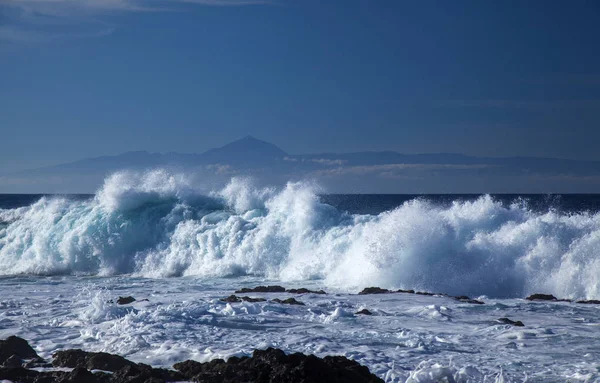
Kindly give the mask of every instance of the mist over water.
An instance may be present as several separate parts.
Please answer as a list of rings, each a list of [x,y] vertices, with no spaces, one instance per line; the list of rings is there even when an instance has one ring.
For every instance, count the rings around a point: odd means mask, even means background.
[[[373,285],[389,288],[408,288],[453,294],[498,297],[521,297],[534,292],[552,293],[558,297],[600,299],[600,213],[588,212],[569,213],[550,209],[543,211],[531,209],[523,202],[506,203],[487,196],[472,200],[457,200],[444,204],[418,198],[405,202],[399,207],[377,214],[350,214],[320,201],[318,187],[309,183],[288,183],[284,188],[256,188],[250,180],[235,178],[221,190],[201,192],[183,175],[157,170],[144,173],[117,173],[106,179],[102,188],[92,198],[44,197],[29,206],[11,209],[0,209],[0,274],[76,274],[107,275],[128,274],[157,278],[184,276],[214,277],[257,276],[281,282],[321,280],[324,285],[350,291]]]

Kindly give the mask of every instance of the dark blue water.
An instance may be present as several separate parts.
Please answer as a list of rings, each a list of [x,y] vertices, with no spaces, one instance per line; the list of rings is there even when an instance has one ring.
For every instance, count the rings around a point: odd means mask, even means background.
[[[481,194],[436,194],[420,195],[398,194],[334,194],[330,195],[322,195],[321,200],[326,203],[332,205],[341,210],[356,214],[374,214],[393,209],[408,201],[415,199],[425,200],[438,205],[446,206],[450,205],[455,201],[474,201],[482,196]],[[600,194],[565,194],[561,195],[555,194],[492,194],[492,198],[506,206],[516,203],[524,204],[533,211],[542,213],[551,210],[567,213],[600,212]]]
[[[84,194],[55,195],[33,194],[0,194],[0,208],[5,209],[12,209],[30,205],[34,203],[44,196],[49,197],[66,197],[70,199],[78,200],[82,200],[94,197],[92,196],[94,195]]]
[[[329,194],[320,196],[322,201],[335,207],[340,210],[355,214],[374,214],[393,209],[410,200],[419,199],[428,201],[438,205],[448,206],[455,201],[473,201],[480,197],[480,194],[443,194],[435,195],[383,194]],[[600,212],[600,194],[565,194],[561,195],[553,194],[499,194],[491,196],[494,200],[502,202],[506,206],[515,203],[525,204],[530,209],[537,212],[543,212],[551,210],[567,213],[592,212]],[[11,209],[30,205],[44,196],[51,197],[55,195],[29,194],[0,194],[0,208]],[[65,196],[59,196],[79,200],[94,198],[89,194],[73,194]]]

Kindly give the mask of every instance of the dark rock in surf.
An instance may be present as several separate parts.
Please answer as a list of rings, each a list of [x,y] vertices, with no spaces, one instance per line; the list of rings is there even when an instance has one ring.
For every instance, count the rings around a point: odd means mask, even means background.
[[[452,298],[463,303],[478,304],[484,304],[484,302],[479,300],[471,299],[470,297],[466,296],[457,296]]]
[[[153,368],[151,366],[139,363],[141,364],[134,365],[136,364],[126,366],[115,372],[112,377],[112,382],[142,382],[146,383],[153,382],[163,382],[167,381],[172,382],[185,380],[185,378],[180,372],[165,369]]]
[[[411,289],[410,290],[406,290],[400,289],[395,292],[400,293],[416,294],[415,293],[415,291]]]
[[[254,288],[243,288],[234,292],[237,294],[242,293],[252,293],[250,292],[259,293],[279,293],[286,292],[285,288],[281,286],[273,285],[275,286],[258,286]]]
[[[274,302],[282,304],[297,305],[306,305],[302,302],[298,301],[294,298],[289,298],[284,300],[276,299],[278,298],[271,300]]]
[[[52,364],[39,357],[38,358],[34,358],[30,360],[23,364],[23,367],[28,368],[35,368],[44,367],[42,368],[52,367]]]
[[[537,294],[533,294],[527,297],[526,300],[533,301],[557,301],[557,298],[552,295],[548,294],[544,294],[536,293]]]
[[[79,349],[72,349],[70,350],[59,351],[52,355],[54,358],[52,364],[56,367],[63,367],[76,368],[81,367],[93,370],[101,370],[114,372],[126,366],[135,366],[136,364],[120,356],[102,352],[95,353],[93,352],[86,352]]]
[[[119,297],[116,303],[120,305],[129,304],[133,302],[137,300],[135,298],[131,296],[126,296],[128,297]]]
[[[419,291],[415,292],[415,294],[420,295],[428,296],[441,295],[439,294],[435,294],[430,292],[426,292]]]
[[[514,321],[508,318],[499,318],[497,321],[500,323],[505,324],[514,325],[512,326],[522,327],[524,326],[523,322],[519,321]]]
[[[80,368],[75,368],[69,373],[60,380],[61,383],[98,383],[99,381],[97,377],[92,373],[86,369],[79,367]]]
[[[251,357],[231,357],[227,362],[219,360],[203,363],[192,361],[178,363],[173,367],[178,371],[156,368],[141,363],[137,364],[117,355],[71,350],[58,351],[54,355],[53,366],[73,368],[71,372],[59,371],[44,371],[40,372],[20,367],[0,367],[0,380],[27,383],[157,383],[185,381],[196,381],[214,383],[255,382],[318,383],[379,383],[384,381],[369,372],[368,368],[342,356],[328,356],[323,359],[299,353],[287,355],[281,350],[271,348],[266,350],[256,350]],[[19,338],[22,342],[17,342],[16,346],[23,346],[22,353],[28,356],[33,355],[26,341]],[[99,371],[93,373],[89,370],[101,370],[114,372],[111,374]],[[8,359],[21,359],[11,355]],[[33,359],[42,360],[37,355]]]
[[[195,381],[217,383],[258,382],[270,382],[337,383],[378,383],[384,381],[369,372],[368,368],[341,356],[328,356],[322,359],[312,355],[306,355],[298,353],[286,355],[282,350],[270,348],[266,350],[255,350],[251,358],[245,357],[240,358],[232,357],[226,362],[220,359],[205,363],[190,361],[175,364],[174,368],[182,373],[186,379]]]
[[[308,293],[317,294],[327,294],[325,291],[321,290],[316,290],[318,291],[311,290],[304,288],[300,288],[298,289],[290,289],[286,290],[286,292],[296,294],[304,294]]]
[[[22,359],[16,355],[12,355],[12,356],[6,359],[2,365],[2,367],[7,368],[13,368],[22,367],[23,363]]]
[[[264,298],[252,298],[247,296],[239,297],[235,295],[230,295],[230,296],[226,298],[220,299],[220,301],[231,303],[238,303],[244,301],[253,303],[258,302],[263,302],[267,300]]]
[[[575,303],[582,304],[600,304],[600,300],[580,300]]]
[[[355,313],[355,315],[372,315],[372,311],[371,313],[370,311],[366,309],[363,309]]]
[[[367,287],[358,293],[358,295],[363,295],[378,294],[382,294],[393,293],[393,291],[387,289],[383,289],[378,287]]]
[[[15,356],[21,359],[34,359],[32,358],[40,359],[40,358],[32,347],[28,343],[27,341],[23,339],[16,336],[10,336],[4,340],[0,340],[0,364],[2,364],[8,359]]]
[[[15,368],[0,368],[0,380],[6,380],[14,382],[31,383],[38,381],[37,379],[40,373],[34,370],[29,370],[22,367]]]

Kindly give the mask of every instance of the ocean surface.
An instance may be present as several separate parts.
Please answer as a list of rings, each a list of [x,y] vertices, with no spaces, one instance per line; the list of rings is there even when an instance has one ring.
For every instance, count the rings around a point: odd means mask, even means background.
[[[41,356],[48,357],[58,349],[72,348],[117,353],[138,362],[167,367],[186,359],[205,360],[250,354],[254,348],[277,347],[289,352],[347,356],[365,365],[387,382],[600,382],[600,306],[563,302],[532,302],[522,299],[532,293],[544,293],[575,300],[600,298],[600,195],[326,195],[312,183],[296,182],[281,188],[256,188],[248,179],[234,179],[224,188],[210,191],[187,182],[185,177],[161,171],[142,173],[116,173],[93,195],[46,196],[40,195],[0,195],[0,339],[13,334],[28,339]],[[322,289],[329,293],[293,295],[305,306],[289,306],[272,302],[230,303],[219,301],[240,288],[267,284]],[[367,286],[466,295],[486,302],[482,305],[463,303],[448,297],[407,294],[356,295]],[[111,301],[130,294],[138,301],[122,307]],[[287,298],[291,293],[250,293],[252,297]],[[524,322],[524,328],[498,322],[501,317]],[[366,307],[373,316],[354,315]]]

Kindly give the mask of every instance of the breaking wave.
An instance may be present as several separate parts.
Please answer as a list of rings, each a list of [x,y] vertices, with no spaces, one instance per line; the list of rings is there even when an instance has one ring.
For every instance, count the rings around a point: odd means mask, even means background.
[[[195,276],[210,277],[254,275],[280,281],[322,280],[325,285],[351,290],[370,285],[392,288],[409,288],[450,293],[496,297],[521,297],[532,292],[546,292],[562,297],[600,299],[600,213],[533,212],[524,204],[505,205],[487,195],[473,201],[456,201],[449,205],[440,205],[420,199],[411,200],[395,209],[376,215],[352,215],[320,202],[315,186],[307,183],[288,183],[284,188],[257,188],[247,179],[233,179],[223,190],[201,194],[182,176],[158,170],[145,173],[118,173],[108,178],[95,196],[85,201],[46,196],[28,207],[0,210],[0,275],[29,274],[84,274],[99,275],[132,274],[149,277]]]

